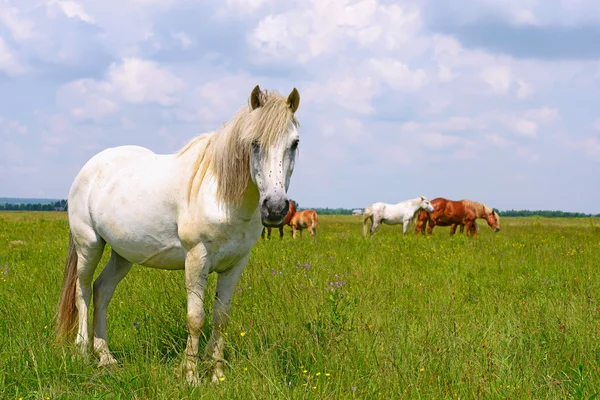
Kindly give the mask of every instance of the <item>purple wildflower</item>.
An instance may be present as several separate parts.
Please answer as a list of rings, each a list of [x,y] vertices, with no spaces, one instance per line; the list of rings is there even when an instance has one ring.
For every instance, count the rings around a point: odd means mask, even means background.
[[[137,328],[138,326],[138,324],[135,320],[133,323],[133,326]]]
[[[352,386],[351,389],[352,391],[356,391],[356,387],[354,386]]]
[[[10,270],[9,266],[8,268],[7,266],[4,271],[4,277],[5,279],[7,275]]]

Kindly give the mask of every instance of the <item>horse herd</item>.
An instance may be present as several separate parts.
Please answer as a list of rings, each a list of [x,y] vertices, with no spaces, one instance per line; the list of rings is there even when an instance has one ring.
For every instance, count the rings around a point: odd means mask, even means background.
[[[205,319],[204,302],[208,273],[218,274],[212,319],[212,331],[205,349],[212,383],[224,381],[224,333],[228,324],[232,299],[238,281],[264,226],[282,230],[290,204],[287,194],[299,144],[299,123],[295,115],[300,103],[300,93],[294,88],[287,97],[263,90],[257,85],[251,92],[248,103],[242,106],[231,120],[213,132],[197,136],[175,154],[157,154],[139,146],[120,146],[104,150],[90,159],[75,177],[68,196],[69,245],[57,317],[57,336],[64,338],[76,329],[75,342],[79,351],[85,354],[92,352],[99,358],[99,367],[117,363],[107,344],[107,308],[118,284],[130,271],[134,263],[145,267],[184,271],[187,302],[186,318],[188,338],[181,364],[181,374],[189,384],[197,385],[202,381],[198,367],[198,352]],[[427,221],[431,232],[435,225],[467,226],[467,234],[477,233],[476,218],[483,217],[497,232],[499,228],[497,213],[478,203],[419,198],[394,205],[376,203],[366,208],[365,219],[372,220],[371,235],[380,223],[393,223],[417,214],[418,228],[424,232]],[[291,214],[288,221],[294,233],[304,227],[314,234],[317,227],[317,213],[304,211]],[[94,274],[107,243],[111,248],[110,259],[94,282]],[[88,313],[93,297],[92,333],[88,326]],[[121,300],[128,301],[128,292],[121,292]]]
[[[479,217],[485,219],[490,227],[496,232],[500,231],[499,215],[496,211],[481,203],[469,200],[454,201],[443,198],[436,198],[430,201],[426,197],[422,196],[417,198],[404,201],[394,204],[389,204],[380,202],[369,205],[363,211],[363,236],[367,237],[370,223],[370,236],[374,235],[379,225],[383,223],[390,225],[403,224],[403,234],[405,234],[410,223],[416,222],[416,233],[425,234],[425,229],[431,235],[435,226],[451,226],[450,234],[454,234],[458,225],[462,234],[466,225],[468,235],[477,236],[479,229],[476,221]],[[296,232],[307,229],[311,236],[316,237],[318,220],[317,213],[313,210],[298,211],[294,201],[290,201],[289,208],[284,220],[276,226],[279,230],[280,238],[284,237],[283,228],[288,224],[292,229],[293,238],[296,239]],[[265,231],[267,231],[267,238],[270,239],[272,226],[265,226],[260,237],[265,238]]]

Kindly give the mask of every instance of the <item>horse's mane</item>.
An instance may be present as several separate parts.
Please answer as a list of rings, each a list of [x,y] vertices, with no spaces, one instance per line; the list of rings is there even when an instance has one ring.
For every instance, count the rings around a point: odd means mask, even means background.
[[[412,226],[418,218],[419,215],[422,209],[419,207],[417,207],[414,212],[410,219],[409,224],[409,226]],[[418,198],[407,200],[410,202],[414,204],[417,204],[421,202],[423,197],[424,199],[425,197],[423,196],[419,196],[421,197],[416,197]]]
[[[492,213],[493,209],[487,206],[483,203],[473,201],[469,200],[461,200],[461,201],[465,207],[474,210],[478,218],[479,217],[483,217],[484,215],[488,215]]]
[[[236,206],[241,203],[250,178],[250,171],[249,160],[252,142],[257,142],[260,146],[261,151],[268,152],[270,147],[275,144],[289,123],[299,125],[285,98],[275,92],[269,92],[265,90],[260,94],[262,106],[253,110],[250,105],[243,106],[234,116],[232,120],[214,132],[196,137],[183,147],[177,154],[181,156],[194,149],[198,154],[192,167],[188,188],[187,198],[190,202],[198,192],[208,172],[215,176],[217,183],[217,200],[225,204]]]

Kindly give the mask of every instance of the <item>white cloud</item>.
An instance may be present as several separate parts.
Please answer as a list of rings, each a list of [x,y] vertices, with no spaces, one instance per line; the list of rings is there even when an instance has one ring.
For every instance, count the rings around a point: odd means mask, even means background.
[[[126,58],[120,63],[114,63],[109,67],[106,81],[108,85],[107,91],[119,93],[126,101],[137,104],[150,103],[157,103],[164,106],[169,106],[177,103],[176,93],[180,91],[183,87],[183,81],[168,70],[151,61],[144,60],[137,58]]]
[[[535,120],[543,124],[548,124],[555,121],[559,118],[559,112],[557,108],[543,107],[540,108],[527,110],[524,117]]]
[[[462,142],[460,138],[456,136],[443,134],[435,132],[433,133],[425,133],[419,134],[419,140],[421,144],[427,147],[436,148],[446,148],[452,146],[457,145]]]
[[[0,116],[0,133],[9,134],[16,134],[23,135],[27,134],[28,130],[24,125],[17,121],[8,119],[4,117]]]
[[[514,11],[514,22],[520,25],[540,25],[540,22],[536,16],[531,10],[525,9],[519,9]]]
[[[357,44],[372,51],[383,50],[393,50],[405,47],[414,36],[421,24],[420,15],[418,9],[405,6],[381,4],[378,0],[351,1],[347,0],[333,0],[325,2],[319,1],[297,3],[298,8],[274,15],[270,14],[261,19],[249,37],[250,44],[267,60],[288,62],[295,61],[306,62],[321,55],[338,53],[342,47]]]
[[[522,80],[518,80],[517,83],[518,87],[517,92],[517,98],[520,99],[526,99],[532,95],[533,91],[533,87],[528,83]]]
[[[333,78],[323,83],[312,83],[306,86],[304,90],[303,98],[306,103],[311,104],[327,105],[332,103],[344,109],[363,114],[372,114],[375,110],[371,103],[372,98],[377,92],[373,79],[369,77],[360,77],[348,75],[337,78]]]
[[[182,48],[186,49],[192,45],[192,41],[191,39],[186,33],[182,32],[174,32],[176,33],[171,33],[171,36],[179,42]]]
[[[110,115],[116,112],[118,108],[117,104],[112,100],[108,99],[110,91],[109,85],[106,83],[98,82],[91,79],[82,79],[62,86],[57,93],[57,104],[60,109],[65,109],[75,120],[92,120],[96,122],[100,122]]]
[[[495,92],[502,94],[507,94],[510,88],[511,82],[511,71],[509,66],[503,65],[499,65],[497,66],[491,66],[484,68],[481,73],[481,77],[483,81],[487,83]]]
[[[3,72],[10,76],[20,75],[27,71],[27,67],[22,64],[18,57],[7,45],[2,37],[0,35],[0,72]]]
[[[452,81],[455,77],[455,76],[450,68],[444,65],[440,64],[438,64],[438,68],[437,77],[440,82],[448,82]]]
[[[234,11],[232,12],[244,13],[253,12],[257,10],[267,4],[272,2],[272,0],[225,0],[225,3],[229,12]]]
[[[22,16],[19,10],[15,7],[11,6],[11,3],[5,1],[0,4],[0,25],[4,25],[9,31],[14,39],[19,42],[29,39],[35,35],[34,27],[34,23],[30,20]]]
[[[528,160],[529,161],[535,162],[540,160],[540,154],[527,148],[526,148],[521,147],[517,148],[516,153],[518,156]]]
[[[384,59],[370,59],[368,62],[370,68],[386,83],[394,89],[418,89],[425,85],[428,80],[426,72],[422,69],[412,70],[405,64],[397,60],[388,58]]]
[[[535,122],[525,119],[516,119],[513,123],[515,133],[522,136],[530,138],[534,138],[537,136],[538,126]]]
[[[82,4],[76,1],[66,0],[48,0],[47,6],[50,7],[54,6],[56,7],[69,18],[76,18],[81,20],[90,24],[95,24],[95,21],[93,17],[87,13],[85,11]]]
[[[119,102],[126,102],[140,105],[154,103],[163,106],[174,106],[178,101],[178,94],[183,87],[183,81],[165,68],[154,62],[135,58],[129,58],[110,65],[104,80],[82,79],[65,84],[59,90],[57,94],[57,106],[61,109],[65,110],[74,118],[78,120],[90,120],[101,122],[117,111]]]

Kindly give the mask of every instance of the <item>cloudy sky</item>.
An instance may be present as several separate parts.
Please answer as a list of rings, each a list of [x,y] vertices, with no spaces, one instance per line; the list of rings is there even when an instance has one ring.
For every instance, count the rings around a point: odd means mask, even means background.
[[[374,201],[395,202],[418,196],[474,199],[500,209],[553,209],[600,213],[600,2],[593,0],[425,0],[412,1],[352,0],[205,0],[0,0],[0,196],[65,198],[75,174],[91,156],[105,148],[125,144],[143,145],[158,153],[174,152],[196,135],[216,129],[244,104],[255,84],[286,95],[296,86],[301,93],[301,103],[297,115],[301,124],[300,152],[289,193],[302,207],[362,207]]]

